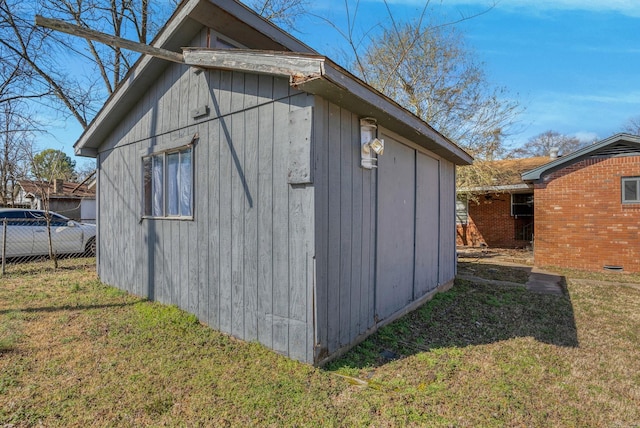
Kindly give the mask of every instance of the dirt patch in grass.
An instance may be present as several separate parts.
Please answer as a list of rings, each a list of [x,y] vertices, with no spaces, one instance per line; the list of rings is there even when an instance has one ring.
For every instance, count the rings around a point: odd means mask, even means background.
[[[102,285],[92,269],[80,264],[78,269],[30,270],[2,278],[0,289],[0,342],[14,332],[0,353],[0,426],[24,427],[35,426],[352,426],[636,426],[640,418],[640,361],[632,350],[640,349],[640,290],[628,287],[606,287],[568,278],[566,296],[534,295],[521,288],[498,287],[459,280],[451,291],[440,295],[416,311],[381,329],[339,360],[321,369],[291,361],[257,344],[240,342],[200,324],[195,317],[174,307],[151,302]]]

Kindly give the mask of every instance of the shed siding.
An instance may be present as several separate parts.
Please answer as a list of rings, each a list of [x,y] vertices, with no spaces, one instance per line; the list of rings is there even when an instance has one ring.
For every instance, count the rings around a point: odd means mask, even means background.
[[[317,358],[321,359],[343,347],[347,346],[374,324],[375,196],[376,179],[375,170],[367,170],[360,167],[360,128],[358,116],[329,102],[316,98],[314,116],[314,145],[315,173],[314,177],[315,197],[315,235],[316,251],[315,255],[316,301],[316,332]]]
[[[456,273],[456,236],[455,213],[455,165],[450,162],[444,161],[440,161],[440,233],[439,278],[438,285],[446,285],[454,280]]]
[[[416,231],[415,254],[415,297],[419,297],[435,289],[439,284],[439,256],[440,238],[441,232],[439,222],[441,206],[440,177],[440,164],[439,160],[426,154],[418,152],[416,159],[416,212],[415,217]]]
[[[401,313],[406,306],[432,292],[440,285],[451,283],[455,274],[455,220],[454,165],[380,128],[379,135],[385,139],[385,154],[379,157],[379,169],[367,170],[360,166],[360,132],[359,117],[340,107],[316,97],[314,107],[314,146],[315,230],[316,328],[315,332],[316,360],[320,361],[349,346],[375,328],[379,322],[386,322]],[[440,231],[439,227],[449,227],[448,231]],[[452,264],[441,269],[440,263]],[[443,195],[451,201],[441,201]]]
[[[416,151],[410,147],[385,136],[385,152],[378,160],[378,177],[377,260],[376,317],[384,320],[414,300],[416,186]]]
[[[313,97],[291,90],[286,79],[222,71],[204,71],[197,73],[185,66],[171,64],[99,150],[100,248],[99,275],[104,282],[165,303],[178,305],[213,327],[246,340],[256,340],[292,358],[313,363],[313,317],[314,187],[305,185],[290,186],[287,182],[287,163],[290,134],[287,125],[291,111],[311,106]],[[142,219],[142,150],[188,143],[195,134],[199,135],[193,154],[194,182],[194,220]],[[192,111],[207,104],[210,114],[193,119]]]

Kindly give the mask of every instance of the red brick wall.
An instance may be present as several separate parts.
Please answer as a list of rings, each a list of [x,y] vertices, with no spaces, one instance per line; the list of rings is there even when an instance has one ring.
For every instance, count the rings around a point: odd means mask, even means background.
[[[457,245],[479,246],[484,245],[491,247],[506,248],[521,248],[530,245],[530,241],[516,240],[516,223],[521,226],[523,220],[527,223],[534,221],[532,217],[523,218],[519,221],[511,216],[511,195],[506,193],[488,194],[488,197],[480,196],[478,202],[470,201],[468,205],[468,223],[466,227],[457,225]]]
[[[546,176],[535,187],[535,236],[534,259],[537,266],[560,266],[595,271],[602,270],[604,265],[621,266],[625,272],[640,272],[640,204],[621,204],[621,176],[640,176],[640,156],[602,159],[590,159],[579,162]]]

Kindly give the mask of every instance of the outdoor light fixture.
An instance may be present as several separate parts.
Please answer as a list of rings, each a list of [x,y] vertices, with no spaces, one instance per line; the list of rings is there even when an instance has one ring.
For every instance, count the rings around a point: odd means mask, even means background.
[[[384,151],[384,140],[379,139],[376,137],[377,131],[377,121],[373,118],[364,118],[360,120],[361,130],[361,165],[363,168],[370,169],[377,167],[377,155],[382,155]]]

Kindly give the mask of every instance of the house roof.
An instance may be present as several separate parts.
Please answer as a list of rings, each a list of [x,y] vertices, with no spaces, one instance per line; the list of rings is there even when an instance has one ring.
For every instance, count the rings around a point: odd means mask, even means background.
[[[494,184],[489,186],[485,185],[472,186],[458,190],[465,191],[480,192],[485,191],[489,192],[493,191],[498,192],[530,189],[530,186],[522,180],[521,174],[532,169],[548,163],[553,160],[547,156],[537,157],[498,160],[484,162],[484,167],[492,174]]]
[[[569,154],[558,158],[553,161],[546,164],[522,173],[522,181],[529,182],[538,180],[545,175],[563,168],[569,164],[575,163],[587,158],[600,157],[640,155],[640,136],[622,133],[619,133]]]
[[[91,188],[87,185],[70,182],[63,182],[62,187],[62,192],[54,193],[53,191],[54,187],[53,183],[45,181],[19,180],[17,182],[27,195],[32,195],[37,196],[44,192],[51,198],[71,198],[75,199],[92,198],[96,197],[95,187]]]
[[[288,77],[292,86],[300,90],[323,97],[359,115],[375,117],[379,124],[408,139],[459,165],[466,165],[472,162],[472,157],[454,143],[416,116],[336,64],[234,0],[187,0],[182,2],[177,10],[153,41],[152,46],[175,51],[188,44],[204,25],[253,49],[251,50],[229,50],[194,48],[182,48],[186,64],[203,68],[226,69]],[[104,106],[74,145],[76,154],[95,157],[100,145],[169,64],[167,61],[145,55],[138,60],[122,83],[110,97]]]

